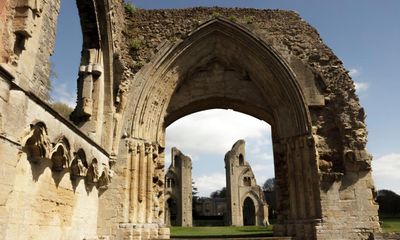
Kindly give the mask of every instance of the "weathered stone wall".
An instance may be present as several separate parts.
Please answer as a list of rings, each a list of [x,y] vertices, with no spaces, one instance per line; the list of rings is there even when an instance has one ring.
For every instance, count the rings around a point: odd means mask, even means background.
[[[0,150],[1,154],[0,173],[0,220],[1,224],[0,239],[80,239],[97,237],[97,220],[99,208],[99,197],[109,183],[110,179],[109,156],[104,150],[35,96],[18,87],[11,81],[12,76],[0,67]],[[83,166],[78,166],[78,157],[83,161]]]
[[[1,63],[9,69],[16,77],[15,81],[25,90],[33,92],[42,99],[47,100],[50,86],[49,78],[50,72],[50,65],[49,58],[53,51],[55,40],[56,24],[60,6],[60,0],[43,0],[39,1],[9,1],[4,14],[7,16],[5,20],[2,31],[2,42],[3,44],[1,57],[2,57]]]

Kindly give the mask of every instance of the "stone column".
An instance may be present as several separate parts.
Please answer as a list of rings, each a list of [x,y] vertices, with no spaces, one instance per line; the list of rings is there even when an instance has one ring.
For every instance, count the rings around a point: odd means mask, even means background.
[[[139,178],[138,185],[139,183],[138,194],[138,216],[137,220],[140,224],[145,222],[145,214],[146,214],[145,210],[146,203],[145,205],[146,198],[145,193],[146,195],[146,182],[147,178],[146,174],[147,168],[147,159],[145,153],[145,147],[144,143],[140,144],[139,165]]]
[[[146,175],[147,179],[146,190],[146,220],[147,224],[152,222],[153,208],[152,210],[153,185],[153,180],[152,182],[153,174],[153,147],[150,143],[146,143],[146,148],[147,166]]]
[[[137,220],[138,206],[138,186],[139,164],[140,146],[137,142],[133,142],[131,148],[131,177],[130,182],[131,180],[130,189],[130,211],[129,209],[130,222],[134,222]]]

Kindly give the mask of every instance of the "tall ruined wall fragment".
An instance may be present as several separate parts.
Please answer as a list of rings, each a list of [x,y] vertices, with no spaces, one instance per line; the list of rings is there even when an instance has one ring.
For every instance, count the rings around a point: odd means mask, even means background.
[[[227,197],[227,225],[238,226],[249,225],[264,226],[269,224],[268,217],[268,205],[265,200],[261,187],[257,185],[255,177],[251,168],[246,159],[245,148],[245,140],[238,140],[233,146],[231,150],[226,153],[224,161],[225,161],[226,175]],[[248,198],[254,207],[254,211],[246,211],[245,207],[245,203]]]
[[[170,226],[172,225],[189,227],[192,226],[193,219],[192,218],[192,165],[190,157],[183,155],[181,151],[176,148],[171,148],[171,164],[168,169],[165,175],[165,223]],[[173,214],[176,214],[173,219],[172,212],[173,210],[177,211]],[[176,204],[176,209],[172,209],[172,208],[174,204]]]

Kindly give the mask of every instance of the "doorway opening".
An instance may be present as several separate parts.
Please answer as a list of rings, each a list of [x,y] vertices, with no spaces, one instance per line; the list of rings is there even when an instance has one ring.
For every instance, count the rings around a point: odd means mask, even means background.
[[[234,176],[238,178],[233,185],[243,196],[248,193],[249,189],[257,189],[257,184],[261,189],[260,199],[265,199],[263,188],[266,182],[274,178],[274,170],[273,155],[270,126],[265,122],[245,114],[231,110],[213,109],[190,114],[176,121],[167,128],[166,137],[166,177],[165,182],[166,190],[166,199],[170,194],[172,179],[178,187],[180,179],[172,174],[170,167],[178,163],[170,149],[175,147],[191,158],[192,187],[191,185],[193,226],[224,226],[233,224],[229,216],[229,198],[228,193],[232,190],[226,188],[228,171],[226,171],[226,156],[236,141],[240,139],[246,140],[246,150],[237,155],[237,169],[235,174],[228,176],[228,180]],[[248,211],[247,205],[238,198],[241,215],[244,210]],[[258,225],[255,219],[247,224]],[[241,219],[239,224],[244,225],[243,219]],[[186,178],[180,181],[191,181]],[[176,211],[180,212],[180,206]],[[264,222],[260,220],[261,225]]]

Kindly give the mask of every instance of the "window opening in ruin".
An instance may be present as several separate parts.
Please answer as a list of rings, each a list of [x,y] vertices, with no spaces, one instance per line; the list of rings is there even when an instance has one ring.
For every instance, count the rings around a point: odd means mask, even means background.
[[[242,166],[244,165],[244,159],[242,154],[240,154],[239,157],[239,165]]]
[[[252,180],[262,188],[266,180],[274,177],[274,167],[271,134],[270,126],[265,122],[245,114],[231,110],[212,109],[191,114],[177,120],[166,129],[166,141],[165,166],[167,171],[171,164],[177,166],[180,159],[171,155],[171,148],[175,147],[185,155],[191,157],[192,167],[192,206],[193,226],[212,225],[228,225],[226,221],[227,208],[226,199],[226,182],[225,163],[224,159],[225,155],[239,139],[245,139],[245,153],[236,155],[236,166],[250,166],[256,178],[255,182],[246,172],[237,173],[237,185],[244,187],[252,186]],[[254,211],[246,214],[246,224],[256,224],[256,220],[252,219],[255,209],[253,202],[250,198],[251,204],[244,205],[243,199],[235,204],[240,207],[240,211]],[[171,179],[166,178],[166,187],[170,188],[172,184]],[[176,183],[178,185],[182,182],[177,176]],[[183,179],[184,183],[191,180]]]
[[[25,49],[25,46],[26,38],[22,33],[18,32],[16,32],[15,35],[14,52],[18,57]]]

